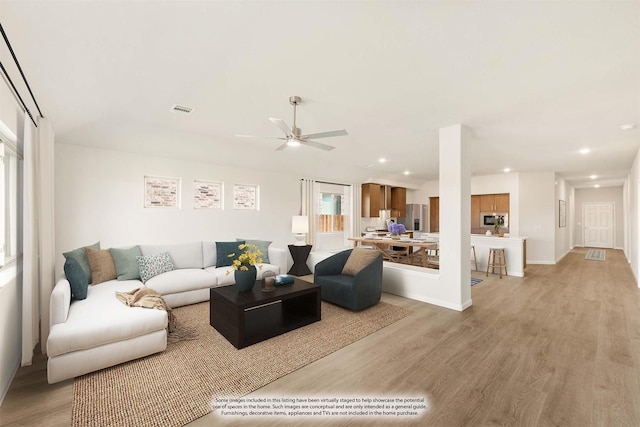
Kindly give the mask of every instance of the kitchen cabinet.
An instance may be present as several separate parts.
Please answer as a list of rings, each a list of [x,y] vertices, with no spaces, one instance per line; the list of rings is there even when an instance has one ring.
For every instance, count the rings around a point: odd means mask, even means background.
[[[439,197],[429,197],[429,215],[430,219],[429,224],[429,232],[439,232]]]
[[[507,192],[507,194],[495,194],[495,206],[496,206],[495,210],[498,212],[502,212],[509,213],[510,209],[510,196]]]
[[[392,211],[397,211],[395,217],[406,217],[406,188],[400,187],[393,187],[391,190],[391,204],[392,216],[394,216]]]
[[[488,194],[480,195],[480,208],[481,212],[509,212],[509,194],[507,193],[505,194]]]
[[[473,234],[482,234],[493,227],[483,227],[480,221],[481,213],[486,212],[492,213],[497,212],[509,214],[509,206],[510,196],[508,192],[503,194],[471,195],[471,217],[470,232]],[[429,232],[439,232],[439,197],[430,197]]]
[[[370,218],[373,217],[379,217],[379,214],[381,202],[381,186],[378,184],[368,183],[362,185],[362,217]]]
[[[472,234],[480,234],[482,233],[480,221],[481,207],[481,196],[477,195],[472,195],[471,198],[471,230],[470,230]]]

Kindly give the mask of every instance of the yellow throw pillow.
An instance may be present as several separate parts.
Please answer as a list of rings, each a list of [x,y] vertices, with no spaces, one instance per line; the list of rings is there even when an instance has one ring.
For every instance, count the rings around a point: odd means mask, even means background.
[[[102,250],[89,247],[85,248],[91,272],[91,284],[94,285],[110,280],[116,279],[117,275],[114,260],[109,250]]]
[[[379,252],[377,250],[361,248],[354,248],[348,258],[342,271],[342,274],[354,276],[356,274],[379,256]]]

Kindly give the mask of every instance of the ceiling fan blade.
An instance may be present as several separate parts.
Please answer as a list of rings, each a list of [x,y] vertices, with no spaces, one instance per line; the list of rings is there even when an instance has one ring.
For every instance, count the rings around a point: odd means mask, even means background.
[[[287,146],[287,142],[285,142],[285,143],[276,148],[275,151],[280,151],[284,150]]]
[[[288,136],[292,133],[290,129],[285,123],[282,119],[274,118],[269,118],[269,120],[277,126]]]
[[[314,139],[327,137],[342,136],[348,135],[347,131],[343,129],[339,130],[323,132],[305,135],[303,135],[299,138],[304,139],[309,139],[313,138]]]
[[[284,140],[287,138],[277,137],[264,136],[246,135],[242,135],[236,134],[238,135],[234,135],[235,137],[252,138],[274,139],[280,139]]]
[[[314,141],[304,139],[299,141],[302,144],[321,149],[326,151],[330,151],[334,149],[335,149],[335,147],[325,144]]]

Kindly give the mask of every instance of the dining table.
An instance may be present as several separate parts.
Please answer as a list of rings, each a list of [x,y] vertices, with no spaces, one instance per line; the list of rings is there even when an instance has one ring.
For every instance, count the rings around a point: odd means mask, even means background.
[[[383,259],[397,263],[405,263],[410,264],[412,259],[419,258],[421,267],[429,267],[429,261],[433,257],[426,251],[432,251],[437,254],[438,248],[438,242],[421,239],[402,238],[396,239],[389,237],[371,237],[366,236],[362,237],[351,237],[347,239],[354,242],[354,247],[366,245],[371,246],[382,253]],[[396,248],[404,248],[399,250]]]

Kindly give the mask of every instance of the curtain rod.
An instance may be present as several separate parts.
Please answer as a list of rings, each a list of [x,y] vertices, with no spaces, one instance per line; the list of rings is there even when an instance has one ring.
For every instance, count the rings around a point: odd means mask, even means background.
[[[7,46],[19,71],[22,78],[37,109],[40,117],[44,117],[35,98],[35,97],[27,80],[12,47],[4,30],[0,22],[0,30]],[[30,111],[23,100],[9,75],[4,67],[0,61],[0,67],[5,77],[9,82],[13,90],[18,97],[23,107],[36,127],[38,127]]]

